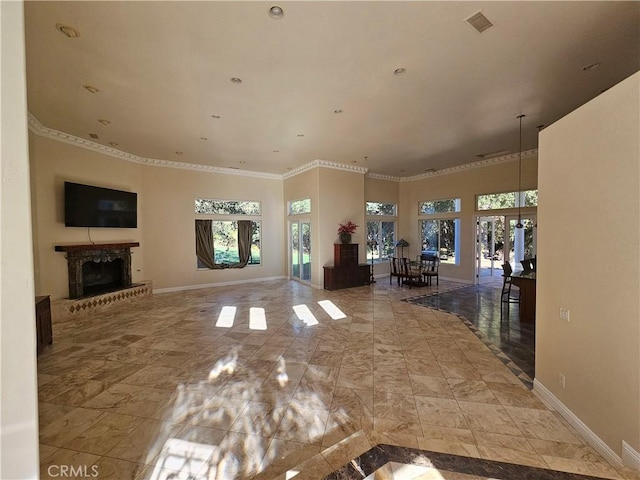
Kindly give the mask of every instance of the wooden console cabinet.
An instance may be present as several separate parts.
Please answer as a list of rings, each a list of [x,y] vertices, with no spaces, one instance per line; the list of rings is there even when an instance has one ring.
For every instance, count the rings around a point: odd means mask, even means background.
[[[49,296],[37,296],[35,299],[36,321],[37,351],[38,356],[46,346],[52,344],[52,330],[51,313],[50,300]]]
[[[370,264],[358,264],[358,244],[334,244],[334,265],[324,266],[324,288],[327,290],[333,290],[366,285],[370,283]]]

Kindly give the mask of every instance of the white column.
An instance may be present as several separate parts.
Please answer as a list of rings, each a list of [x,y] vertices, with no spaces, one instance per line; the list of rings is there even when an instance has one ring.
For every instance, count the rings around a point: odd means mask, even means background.
[[[0,385],[0,429],[1,433],[0,478],[5,479],[39,478],[36,352],[33,258],[31,224],[27,110],[26,105],[26,86],[23,1],[0,1],[1,86],[0,91],[1,100],[0,227],[0,360],[2,381]]]

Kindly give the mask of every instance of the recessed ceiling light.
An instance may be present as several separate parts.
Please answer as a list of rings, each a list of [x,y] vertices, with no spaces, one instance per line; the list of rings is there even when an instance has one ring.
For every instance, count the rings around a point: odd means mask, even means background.
[[[236,77],[233,77],[229,80],[233,83],[239,84],[243,82],[242,81],[240,78]]]
[[[111,122],[109,120],[103,119],[98,119],[98,122],[104,125],[110,125]]]
[[[399,76],[404,74],[405,72],[406,74],[406,69],[401,67],[394,70],[394,75]]]
[[[240,164],[246,164],[246,161],[239,161]]]
[[[184,152],[179,151],[176,151],[175,154],[179,156],[184,154],[182,153]]]
[[[280,19],[284,16],[284,12],[282,8],[274,5],[270,8],[268,12],[271,17],[275,19]]]
[[[208,140],[208,138],[206,137],[200,137],[201,140]]]
[[[304,137],[304,134],[297,134],[298,137]]]
[[[356,164],[357,162],[357,160],[352,160],[351,162],[352,164]]]
[[[116,142],[109,142],[109,145],[114,147],[120,145]]]
[[[98,134],[93,133],[89,133],[89,136],[94,139],[98,139],[99,138]]]
[[[271,152],[275,153],[279,153],[280,151],[278,150],[274,150]]]
[[[211,117],[215,119],[220,119],[221,117],[220,115],[212,114]]]
[[[292,167],[287,167],[287,170],[292,170]]]
[[[343,113],[343,110],[341,109],[335,109],[334,112],[335,114],[339,114]]]
[[[84,88],[91,93],[95,93],[99,92],[99,89],[93,86],[89,85],[83,85],[83,89]]]
[[[597,69],[597,68],[602,64],[598,62],[583,66],[582,69],[584,71],[589,71]]]
[[[58,23],[55,26],[57,30],[64,34],[65,35],[70,38],[76,38],[80,36],[80,35],[79,31],[72,27],[64,24]]]

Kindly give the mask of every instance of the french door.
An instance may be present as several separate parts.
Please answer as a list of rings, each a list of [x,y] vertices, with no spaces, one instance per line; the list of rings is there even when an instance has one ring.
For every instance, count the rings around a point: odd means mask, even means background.
[[[505,226],[506,230],[505,239],[505,251],[508,255],[507,258],[515,271],[521,271],[523,268],[520,261],[526,258],[532,258],[536,256],[537,231],[536,224],[536,215],[528,215],[522,216],[522,220],[523,228],[516,228],[518,217],[514,215],[505,217]]]
[[[503,257],[504,217],[492,216],[477,217],[476,222],[476,282],[482,284],[497,281],[501,281]]]
[[[289,221],[289,255],[290,263],[289,274],[291,279],[307,283],[311,283],[311,242],[310,221],[307,220]]]
[[[526,258],[532,258],[536,256],[537,229],[535,215],[526,215],[522,217],[523,229],[516,228],[518,218],[515,214],[506,216],[485,216],[476,218],[476,282],[481,284],[502,281],[502,264],[506,262],[510,263],[514,271],[519,271],[523,269],[520,261]]]

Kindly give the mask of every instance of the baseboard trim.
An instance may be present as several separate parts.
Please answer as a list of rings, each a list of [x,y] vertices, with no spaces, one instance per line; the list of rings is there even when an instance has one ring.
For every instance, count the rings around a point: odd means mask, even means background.
[[[623,467],[623,459],[613,450],[599,437],[548,389],[540,382],[534,378],[533,387],[534,391],[547,406],[557,411],[568,421],[570,425],[578,431],[588,442],[591,446],[614,466]]]
[[[216,287],[236,285],[249,283],[266,282],[264,281],[281,280],[288,278],[284,276],[275,276],[273,277],[267,277],[232,281],[204,284],[183,286],[154,289],[152,293],[158,294],[182,291],[202,289]]]
[[[632,448],[628,443],[623,440],[622,443],[622,462],[625,467],[633,469],[640,471],[640,453]]]

